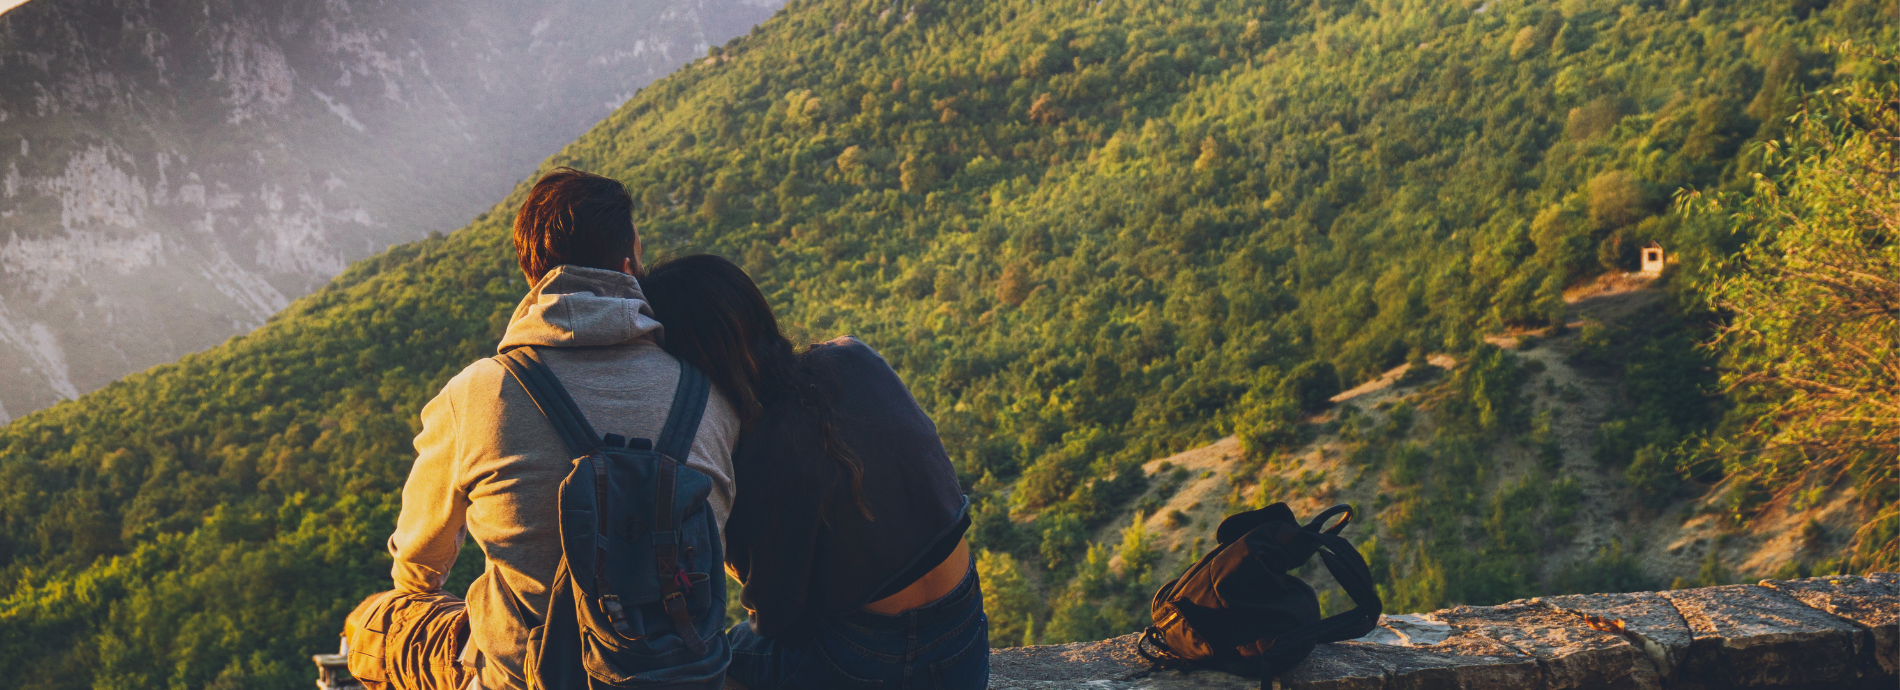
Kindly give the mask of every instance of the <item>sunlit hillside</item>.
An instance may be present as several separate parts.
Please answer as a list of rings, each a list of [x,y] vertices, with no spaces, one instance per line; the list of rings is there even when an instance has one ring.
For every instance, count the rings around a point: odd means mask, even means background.
[[[1729,411],[1702,341],[1712,320],[1689,291],[1706,260],[1731,254],[1751,239],[1714,216],[1679,216],[1668,203],[1678,189],[1747,191],[1751,173],[1777,173],[1749,152],[1783,132],[1804,91],[1878,75],[1878,62],[1821,47],[1824,36],[1894,45],[1881,2],[1375,2],[979,2],[891,5],[807,0],[638,94],[609,119],[546,161],[617,176],[635,192],[651,260],[708,250],[740,260],[802,338],[852,332],[884,353],[936,420],[970,493],[994,611],[1011,611],[998,645],[1126,633],[1144,612],[1127,606],[1164,574],[1120,533],[1135,512],[1166,521],[1164,496],[1142,465],[1235,434],[1255,465],[1219,506],[1306,495],[1322,485],[1268,477],[1315,441],[1352,433],[1389,500],[1363,506],[1383,557],[1380,583],[1409,606],[1479,603],[1660,577],[1573,542],[1562,502],[1592,481],[1636,512],[1684,504],[1722,478],[1722,467],[1679,468],[1678,449],[1722,428]],[[392,523],[420,406],[467,362],[489,354],[524,286],[506,239],[521,187],[464,229],[364,260],[254,333],[17,421],[0,431],[0,673],[29,687],[132,686],[304,687],[307,653],[329,648],[350,605],[387,582],[382,543]],[[1565,290],[1637,268],[1635,250],[1653,239],[1675,256],[1647,319],[1560,331],[1574,318]],[[1486,337],[1537,331],[1599,372],[1597,417],[1572,440],[1546,412],[1564,394]],[[1447,361],[1442,380],[1412,380],[1421,428],[1397,428],[1398,407],[1347,413],[1328,398],[1401,365]],[[458,587],[480,570],[471,550],[450,579]],[[1801,567],[1840,567],[1832,551]]]

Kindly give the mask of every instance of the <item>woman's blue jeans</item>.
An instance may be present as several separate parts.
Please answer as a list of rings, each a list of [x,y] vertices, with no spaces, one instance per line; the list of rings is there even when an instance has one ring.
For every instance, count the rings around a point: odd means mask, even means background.
[[[861,610],[841,617],[819,619],[807,631],[765,639],[753,633],[749,623],[741,622],[727,631],[734,654],[728,675],[752,690],[833,689],[874,688],[893,690],[983,690],[987,685],[989,648],[986,617],[972,559],[971,569],[956,589],[932,604],[896,615],[883,615]]]

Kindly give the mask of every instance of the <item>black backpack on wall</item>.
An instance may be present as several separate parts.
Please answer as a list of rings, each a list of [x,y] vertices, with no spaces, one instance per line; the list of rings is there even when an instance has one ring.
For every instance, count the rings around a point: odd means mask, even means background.
[[[1136,649],[1146,659],[1163,666],[1211,668],[1262,679],[1263,686],[1305,658],[1317,644],[1359,638],[1377,626],[1382,606],[1367,565],[1355,548],[1338,533],[1352,520],[1353,510],[1344,503],[1328,509],[1302,527],[1284,502],[1227,517],[1217,528],[1217,547],[1156,593],[1151,604],[1154,624],[1145,631]],[[1355,609],[1322,620],[1316,591],[1291,572],[1303,566],[1317,552],[1331,574],[1355,602]],[[1335,525],[1324,529],[1325,521],[1337,515],[1345,516]]]

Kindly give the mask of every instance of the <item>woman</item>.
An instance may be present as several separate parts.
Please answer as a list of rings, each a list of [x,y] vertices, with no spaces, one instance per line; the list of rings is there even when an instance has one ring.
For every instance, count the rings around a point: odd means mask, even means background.
[[[717,256],[693,255],[655,267],[640,283],[663,328],[664,349],[706,372],[739,411],[743,427],[733,457],[737,492],[725,532],[727,566],[743,584],[741,599],[751,618],[729,629],[734,658],[729,675],[751,689],[864,687],[982,689],[988,684],[987,621],[964,533],[968,526],[967,504],[933,425],[886,362],[866,344],[847,336],[795,353],[764,297],[741,268]]]

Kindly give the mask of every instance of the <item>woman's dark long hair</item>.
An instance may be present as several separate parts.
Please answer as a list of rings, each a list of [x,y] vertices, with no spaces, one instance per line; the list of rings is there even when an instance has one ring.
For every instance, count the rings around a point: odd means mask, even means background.
[[[837,438],[830,401],[811,372],[800,365],[790,340],[784,336],[769,304],[748,274],[726,259],[713,255],[697,254],[673,259],[654,267],[639,281],[644,295],[664,328],[663,349],[703,371],[736,407],[743,427],[748,427],[761,416],[767,405],[796,404],[812,419],[825,454],[835,461],[849,479],[851,497],[867,520],[873,518],[861,492],[862,467],[849,448]]]

